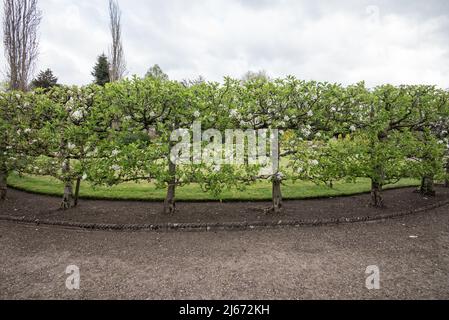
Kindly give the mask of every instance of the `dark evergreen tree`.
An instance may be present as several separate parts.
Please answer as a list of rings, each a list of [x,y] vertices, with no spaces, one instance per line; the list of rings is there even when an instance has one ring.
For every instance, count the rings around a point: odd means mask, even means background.
[[[105,84],[110,82],[110,78],[109,73],[110,69],[110,65],[107,58],[105,54],[103,54],[98,57],[97,62],[91,75],[95,77],[94,82],[95,83],[101,86],[104,86]]]
[[[54,76],[53,72],[49,69],[40,72],[37,77],[33,80],[31,84],[34,89],[40,88],[47,89],[54,87],[54,86],[58,85],[58,78]]]

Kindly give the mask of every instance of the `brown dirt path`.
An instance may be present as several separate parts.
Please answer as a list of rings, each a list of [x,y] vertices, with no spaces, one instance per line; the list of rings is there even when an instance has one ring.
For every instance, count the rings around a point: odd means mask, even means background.
[[[0,299],[200,299],[388,299],[449,299],[449,207],[444,207],[430,212],[382,222],[320,227],[290,228],[275,230],[220,232],[151,233],[145,232],[91,232],[44,227],[39,228],[0,221]],[[368,291],[365,287],[365,270],[368,265],[378,265],[381,272],[381,291]],[[78,292],[65,289],[65,268],[72,264],[79,266],[81,273],[81,288]]]

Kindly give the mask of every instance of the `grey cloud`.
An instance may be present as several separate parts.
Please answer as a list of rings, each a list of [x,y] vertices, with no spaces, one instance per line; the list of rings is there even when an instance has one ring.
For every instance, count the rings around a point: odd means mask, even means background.
[[[430,83],[449,88],[449,37],[447,31],[449,24],[449,2],[444,0],[415,1],[359,0],[336,1],[258,0],[212,0],[208,1],[160,0],[128,0],[121,2],[125,53],[130,74],[143,75],[150,66],[157,62],[172,79],[194,78],[200,74],[211,80],[219,81],[226,75],[239,77],[250,69],[256,71],[264,68],[274,78],[292,74],[301,78],[344,83],[351,83],[365,79],[370,86],[388,82],[397,83]],[[86,84],[91,81],[90,73],[97,55],[108,51],[109,42],[107,8],[107,0],[40,0],[44,16],[41,31],[41,55],[37,69],[52,68],[64,83]]]

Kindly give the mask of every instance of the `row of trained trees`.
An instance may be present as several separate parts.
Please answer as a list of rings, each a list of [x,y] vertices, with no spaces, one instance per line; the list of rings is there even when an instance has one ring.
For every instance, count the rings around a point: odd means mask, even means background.
[[[223,84],[200,82],[188,84],[151,77],[114,82],[104,86],[66,87],[60,86],[28,93],[14,92],[0,93],[0,199],[6,198],[8,174],[12,172],[53,176],[64,182],[65,187],[62,208],[66,209],[77,205],[80,182],[84,180],[96,185],[111,185],[132,181],[151,181],[161,188],[166,188],[165,213],[173,213],[176,209],[176,188],[196,182],[206,191],[218,195],[226,188],[242,188],[263,179],[270,180],[273,186],[273,213],[282,212],[282,183],[286,181],[307,180],[332,186],[334,182],[344,179],[350,181],[363,177],[372,179],[372,206],[383,207],[382,187],[406,177],[416,177],[422,180],[421,193],[433,196],[435,181],[449,181],[449,93],[432,86],[399,86],[385,85],[370,90],[362,83],[345,87],[336,84],[302,81],[293,77],[273,80],[255,78],[244,81],[226,78]],[[220,143],[223,138],[209,133],[229,129],[280,129],[279,152],[280,165],[273,174],[260,174],[260,166],[253,164],[247,156],[244,163],[224,164],[193,161],[178,166],[169,155],[176,142],[170,139],[172,132],[179,128],[186,128],[185,134],[192,134],[192,123],[200,121],[203,132],[203,159],[212,149],[208,145]]]

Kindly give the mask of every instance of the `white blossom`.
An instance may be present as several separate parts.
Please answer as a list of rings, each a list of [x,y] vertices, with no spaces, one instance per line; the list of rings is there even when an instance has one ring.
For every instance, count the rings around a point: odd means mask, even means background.
[[[112,156],[117,156],[120,152],[120,151],[116,149],[111,152]]]
[[[69,150],[72,150],[76,148],[76,145],[72,143],[69,142],[67,146]]]
[[[121,170],[121,167],[118,165],[112,165],[111,168],[112,170],[117,171]]]
[[[309,161],[310,165],[315,166],[317,166],[319,163],[319,161],[315,159],[313,160],[311,160]]]
[[[312,110],[308,110],[310,111],[306,114],[310,117],[312,117],[314,114]]]
[[[350,128],[351,133],[352,132],[355,132],[357,129],[353,124]]]
[[[311,132],[308,128],[304,128],[301,130],[302,132],[305,136],[310,136]]]
[[[199,111],[198,110],[194,112],[194,116],[195,118],[199,118],[201,115]]]
[[[77,110],[73,112],[72,114],[73,120],[74,118],[77,122],[78,121],[82,119],[84,115],[82,111],[81,110]]]

